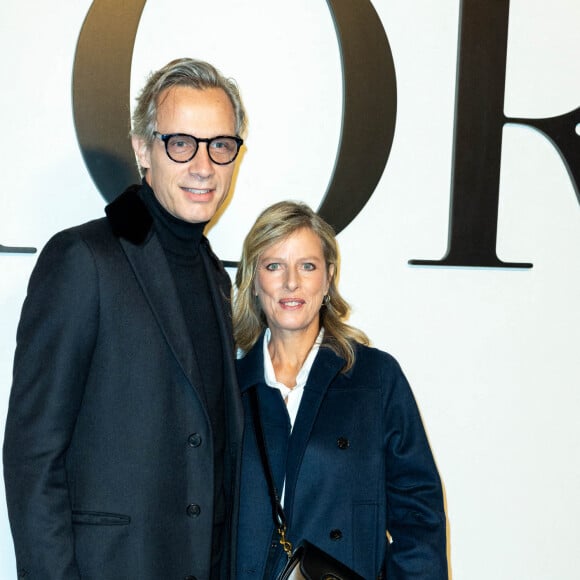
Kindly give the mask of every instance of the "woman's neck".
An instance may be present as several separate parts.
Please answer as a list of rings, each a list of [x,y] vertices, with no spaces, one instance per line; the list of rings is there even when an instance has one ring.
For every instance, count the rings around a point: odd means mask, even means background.
[[[271,333],[271,337],[268,345],[268,350],[277,380],[292,389],[296,384],[296,378],[319,334],[319,327],[314,327],[303,331],[282,331],[278,329],[270,329]]]

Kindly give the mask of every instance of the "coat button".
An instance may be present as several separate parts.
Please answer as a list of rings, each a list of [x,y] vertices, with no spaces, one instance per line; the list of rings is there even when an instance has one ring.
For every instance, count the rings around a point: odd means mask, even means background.
[[[196,433],[194,433],[188,436],[188,445],[195,448],[200,446],[202,442],[202,438],[200,434]]]
[[[337,541],[341,539],[342,539],[343,535],[341,530],[339,529],[334,529],[330,532],[329,536],[332,541]]]
[[[349,448],[350,447],[350,443],[348,439],[344,437],[340,437],[337,441],[337,445],[339,449],[344,450]]]
[[[199,505],[195,504],[191,504],[187,506],[186,512],[188,516],[193,518],[199,516],[201,512],[201,509]]]

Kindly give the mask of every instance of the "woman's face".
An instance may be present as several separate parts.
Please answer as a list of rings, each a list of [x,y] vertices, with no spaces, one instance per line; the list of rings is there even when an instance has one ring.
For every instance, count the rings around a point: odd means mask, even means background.
[[[267,320],[268,325],[274,337],[282,337],[292,333],[300,333],[314,342],[319,330],[319,312],[325,295],[328,291],[331,278],[334,272],[334,266],[326,267],[321,240],[310,228],[303,228],[295,232],[285,239],[267,248],[259,259],[254,285],[254,289]]]

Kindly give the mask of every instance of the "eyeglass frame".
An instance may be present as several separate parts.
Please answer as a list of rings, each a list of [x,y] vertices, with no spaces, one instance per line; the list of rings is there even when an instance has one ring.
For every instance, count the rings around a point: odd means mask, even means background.
[[[164,143],[166,154],[170,160],[176,163],[188,163],[194,158],[198,151],[200,143],[206,143],[208,148],[208,156],[212,163],[222,166],[230,164],[235,161],[244,142],[243,139],[237,136],[225,135],[221,135],[210,138],[199,138],[189,134],[183,133],[175,133],[163,134],[153,130],[153,135]],[[190,158],[182,161],[177,160],[171,157],[168,150],[168,141],[173,137],[187,137],[193,139],[196,144],[196,148]],[[230,161],[224,162],[217,162],[212,157],[209,148],[209,143],[215,140],[224,139],[224,138],[233,139],[237,145],[237,150],[234,156]]]

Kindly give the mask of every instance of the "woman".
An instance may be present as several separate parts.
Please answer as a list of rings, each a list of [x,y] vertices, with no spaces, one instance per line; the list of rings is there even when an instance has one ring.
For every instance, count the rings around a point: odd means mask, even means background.
[[[274,527],[268,490],[253,428],[248,391],[256,387],[269,459],[277,488],[281,492],[290,540],[295,546],[305,538],[366,578],[447,580],[446,529],[441,483],[411,390],[397,362],[389,354],[370,347],[364,333],[344,323],[350,308],[338,292],[338,248],[332,228],[303,203],[279,202],[263,211],[246,238],[236,280],[237,291],[234,303],[234,332],[238,348],[246,355],[238,361],[238,376],[246,413],[238,538],[237,579],[275,579],[287,560]]]

